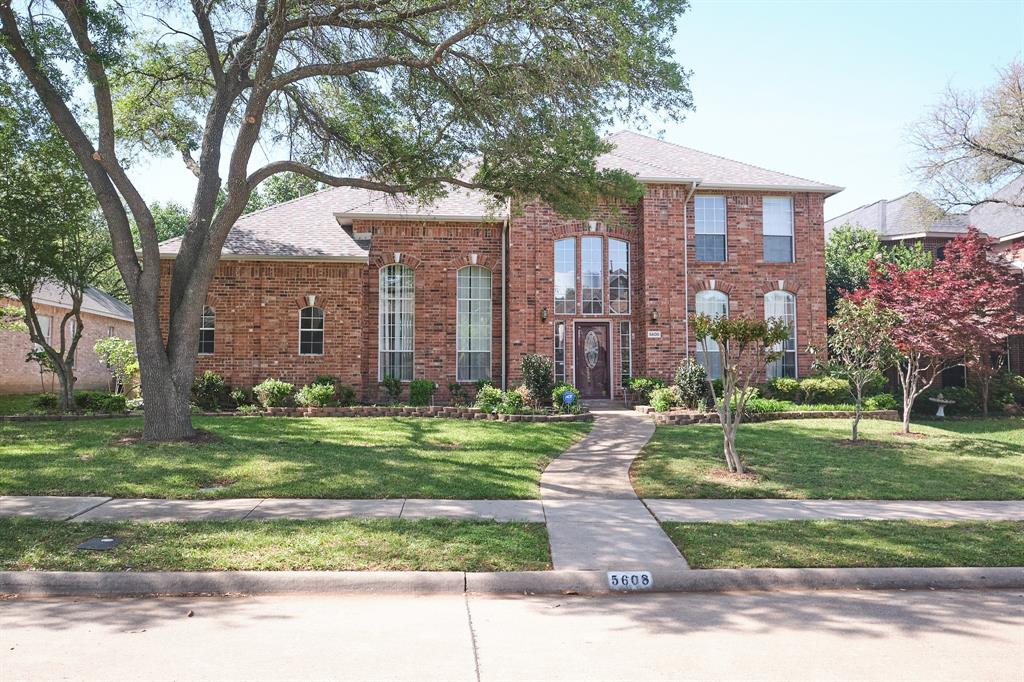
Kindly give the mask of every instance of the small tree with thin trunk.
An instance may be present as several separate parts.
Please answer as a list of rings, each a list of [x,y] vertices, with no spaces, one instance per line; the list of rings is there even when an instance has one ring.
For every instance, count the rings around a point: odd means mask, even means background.
[[[861,418],[864,387],[891,366],[896,361],[897,351],[890,335],[898,321],[895,314],[883,308],[873,299],[867,298],[858,303],[847,297],[838,300],[835,313],[830,320],[829,355],[827,366],[831,373],[848,380],[855,402],[855,412],[852,428],[851,440],[856,442],[858,438],[858,429]]]
[[[705,366],[708,366],[709,340],[715,340],[721,355],[722,383],[722,395],[716,395],[713,380],[708,380],[712,398],[715,403],[723,430],[724,454],[729,471],[735,473],[745,473],[745,468],[735,444],[736,434],[743,418],[746,406],[751,394],[750,387],[764,372],[767,365],[781,356],[781,343],[789,338],[790,330],[788,325],[781,319],[757,320],[741,318],[711,317],[703,313],[691,318],[691,324],[704,357]]]

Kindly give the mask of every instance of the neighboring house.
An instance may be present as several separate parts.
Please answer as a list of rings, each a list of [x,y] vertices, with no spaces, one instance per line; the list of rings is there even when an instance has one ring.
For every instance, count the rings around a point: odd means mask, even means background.
[[[85,390],[108,389],[111,383],[111,374],[93,350],[94,343],[101,338],[112,336],[134,340],[134,324],[130,306],[94,288],[90,288],[84,293],[81,311],[83,328],[82,335],[76,350],[75,363],[76,389]],[[0,331],[0,393],[7,394],[38,392],[42,389],[38,363],[25,361],[27,355],[34,347],[26,330],[18,331]],[[38,288],[33,298],[41,326],[51,345],[59,348],[61,319],[71,310],[70,296],[57,284],[44,284]],[[56,376],[48,374],[44,377],[46,390],[52,390],[57,384]],[[0,306],[21,306],[17,300],[0,297]],[[73,317],[64,329],[69,344],[74,322]]]
[[[847,223],[874,230],[880,234],[882,241],[892,243],[911,243],[919,241],[938,258],[942,258],[944,245],[972,225],[993,239],[995,251],[1005,256],[1016,271],[1024,277],[1024,173],[992,195],[991,200],[981,203],[962,214],[944,214],[939,207],[918,193],[912,192],[890,201],[882,200],[866,205],[830,219],[825,223],[826,234]],[[1024,336],[1014,336],[1008,340],[1008,366],[1013,373],[1024,374]],[[963,385],[962,370],[947,373],[944,384]],[[1017,308],[1024,313],[1024,300],[1019,300]]]
[[[215,370],[236,386],[250,386],[270,376],[301,384],[323,374],[334,375],[369,399],[376,397],[380,378],[429,379],[439,383],[438,399],[445,400],[448,384],[490,378],[502,386],[519,382],[522,356],[536,352],[552,358],[557,378],[577,385],[586,397],[619,397],[623,381],[634,375],[672,376],[681,359],[697,352],[687,317],[696,312],[783,317],[792,323],[793,335],[769,375],[810,375],[813,358],[803,350],[809,345],[826,346],[823,201],[841,188],[755,167],[626,131],[610,136],[615,149],[599,159],[600,167],[625,169],[645,184],[645,195],[637,204],[605,204],[586,220],[565,219],[544,204],[496,205],[480,192],[458,190],[432,204],[349,188],[328,189],[249,214],[238,221],[227,238],[202,318],[197,371]],[[164,316],[172,267],[181,239],[162,243]]]

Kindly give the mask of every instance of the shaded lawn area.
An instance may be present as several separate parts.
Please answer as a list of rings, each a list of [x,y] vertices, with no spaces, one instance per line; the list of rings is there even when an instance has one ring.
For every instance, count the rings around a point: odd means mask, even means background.
[[[693,568],[798,568],[821,567],[1005,567],[1024,566],[1024,522],[876,521],[831,521],[732,522],[726,523],[667,523],[662,525]]]
[[[845,419],[820,419],[773,421],[740,425],[736,446],[754,475],[745,479],[723,473],[722,434],[719,425],[660,426],[632,468],[633,484],[642,498],[761,498],[975,500],[1024,499],[1024,418],[995,418],[982,420],[914,424],[918,438],[893,435],[900,425],[891,421],[862,420],[861,433],[867,443],[854,445],[849,442],[850,421]]]
[[[34,401],[40,394],[34,394],[0,395],[0,415],[32,414],[45,412],[35,407]]]
[[[546,529],[543,524],[436,520],[237,521],[161,523],[127,522],[93,522],[77,523],[32,519],[0,519],[0,570],[135,571],[264,570],[356,570],[493,571],[543,570],[551,568]],[[76,550],[76,545],[92,537],[115,536],[123,541],[116,549],[101,552]]]
[[[539,498],[539,476],[546,464],[589,430],[589,423],[512,423],[416,418],[351,418],[197,417],[193,423],[215,436],[215,442],[118,445],[114,441],[141,428],[141,418],[67,422],[27,422],[0,424],[0,494],[77,495],[104,495],[120,497],[201,498],[259,497],[384,498],[403,497],[462,499]],[[212,492],[202,492],[201,487],[224,484]]]

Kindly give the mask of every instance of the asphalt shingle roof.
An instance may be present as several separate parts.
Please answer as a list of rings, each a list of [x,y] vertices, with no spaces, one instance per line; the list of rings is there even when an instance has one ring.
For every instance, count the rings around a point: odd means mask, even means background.
[[[847,223],[874,230],[884,238],[897,239],[903,236],[927,233],[955,234],[966,231],[968,223],[966,215],[960,214],[945,214],[932,202],[917,192],[911,192],[891,200],[880,200],[863,206],[826,221],[825,226],[826,234]]]
[[[345,187],[327,189],[251,213],[239,219],[230,232],[221,255],[227,258],[266,257],[359,260],[367,258],[366,244],[357,242],[342,225],[361,218],[413,218],[431,220],[473,221],[500,220],[506,217],[506,208],[481,191],[457,188],[435,201],[424,203],[410,197]],[[616,148],[598,158],[599,168],[625,170],[644,182],[697,182],[709,188],[764,189],[783,191],[804,191],[834,194],[842,188],[753,166],[624,130],[607,137]],[[161,243],[161,256],[175,256],[180,248],[181,237]]]
[[[133,321],[133,315],[131,307],[125,303],[95,288],[90,287],[83,292],[82,311],[108,317],[129,321]],[[47,282],[38,286],[33,296],[33,301],[58,307],[70,309],[72,304],[70,295],[58,284]]]
[[[992,198],[999,202],[983,203],[973,207],[968,213],[968,222],[990,236],[999,239],[1004,239],[1024,232],[1024,173],[994,194]]]

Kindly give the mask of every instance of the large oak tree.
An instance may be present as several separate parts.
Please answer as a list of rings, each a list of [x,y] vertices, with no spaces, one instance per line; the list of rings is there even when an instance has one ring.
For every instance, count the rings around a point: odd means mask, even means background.
[[[452,186],[480,188],[498,197],[538,198],[569,214],[584,215],[600,194],[638,197],[636,184],[624,174],[598,171],[594,159],[606,148],[596,131],[614,122],[635,122],[656,111],[675,118],[691,106],[687,72],[675,62],[668,43],[687,0],[211,0],[124,2],[86,0],[0,1],[0,44],[29,81],[83,168],[97,196],[113,242],[114,254],[132,300],[146,411],[146,439],[182,438],[194,433],[187,408],[197,349],[199,317],[225,238],[261,181],[288,171],[328,185],[435,196]],[[161,333],[158,304],[160,282],[158,236],[151,208],[140,194],[129,162],[134,154],[174,154],[196,177],[196,191],[170,286],[167,336]],[[276,159],[259,166],[253,154],[255,146],[286,150]],[[132,223],[138,227],[141,259],[132,244]]]

